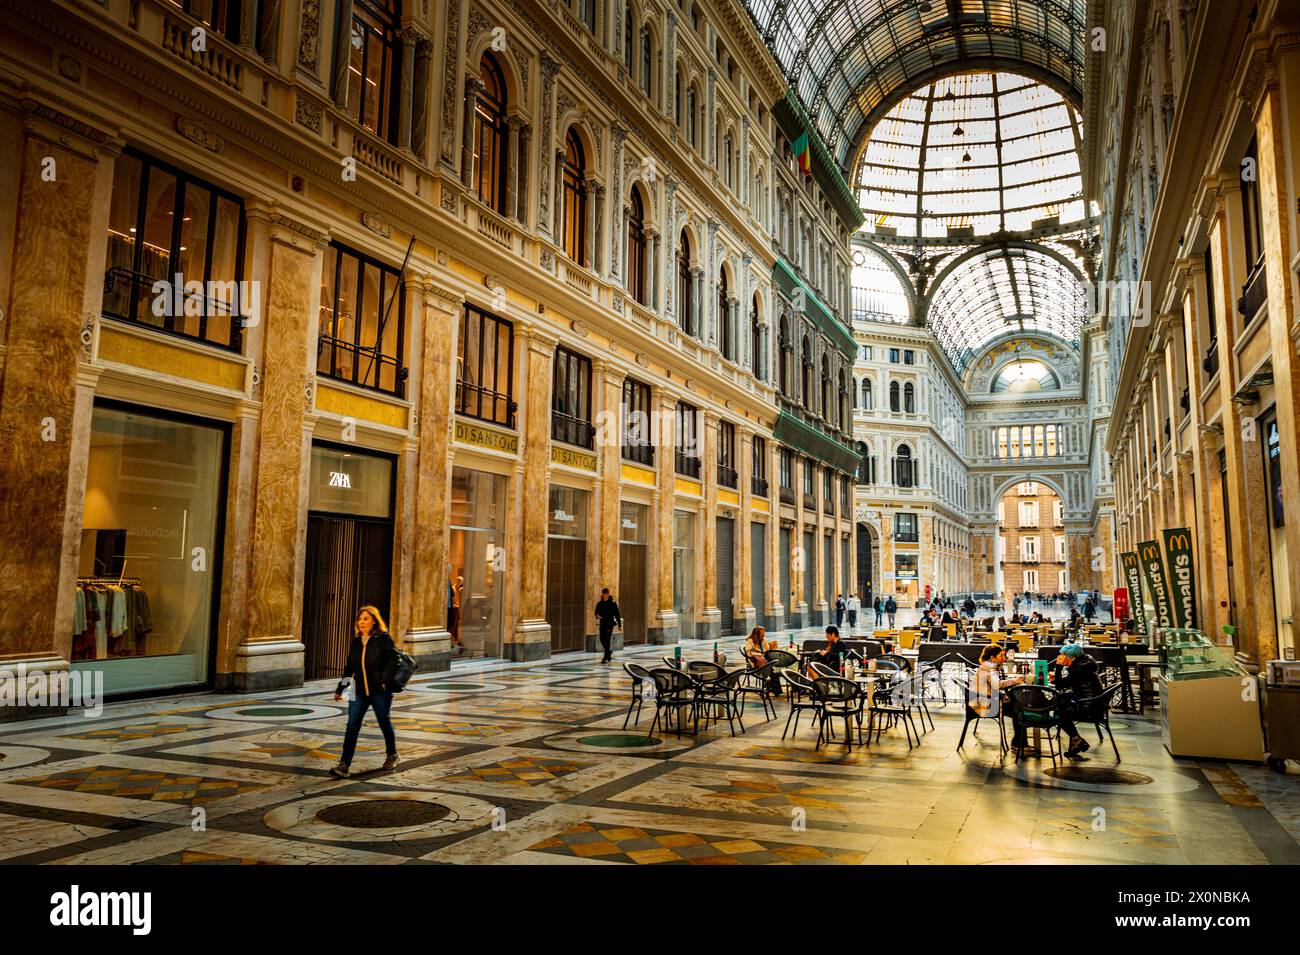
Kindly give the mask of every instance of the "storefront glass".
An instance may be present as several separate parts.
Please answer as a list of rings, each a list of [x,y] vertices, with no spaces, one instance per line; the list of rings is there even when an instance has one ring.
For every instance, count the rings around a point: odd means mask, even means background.
[[[673,577],[674,609],[678,615],[681,637],[694,638],[696,633],[695,600],[695,514],[687,511],[674,511],[673,551]]]
[[[446,584],[448,606],[447,623],[453,642],[453,652],[466,657],[498,657],[502,655],[503,600],[506,586],[511,577],[506,561],[505,536],[506,477],[455,465],[452,470],[452,485],[449,574]]]
[[[648,534],[649,510],[647,505],[630,502],[622,502],[620,510],[619,578],[616,598],[623,618],[623,632],[625,645],[645,643],[647,624]]]
[[[93,410],[71,656],[73,669],[103,671],[105,693],[114,694],[208,683],[219,585],[222,500],[225,476],[226,428],[100,404]]]
[[[552,485],[549,494],[547,577],[547,620],[551,627],[552,652],[585,650],[590,602],[594,607],[596,597],[587,593],[586,581],[587,565],[587,519],[590,491]]]

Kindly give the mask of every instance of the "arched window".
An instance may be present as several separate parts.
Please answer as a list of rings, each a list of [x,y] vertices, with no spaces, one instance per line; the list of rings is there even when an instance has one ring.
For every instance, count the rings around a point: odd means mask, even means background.
[[[874,403],[873,384],[872,378],[863,378],[862,389],[862,405],[863,409],[868,411],[873,410]]]
[[[634,186],[631,192],[627,229],[626,267],[626,288],[637,303],[646,305],[646,243],[644,217],[644,207],[639,190]]]
[[[804,406],[809,411],[813,410],[814,390],[813,378],[814,372],[814,364],[811,341],[809,337],[805,335],[802,344],[802,354],[801,399]]]
[[[596,14],[597,0],[574,0],[575,3],[580,6],[581,12],[581,18],[589,30],[594,34],[596,31]]]
[[[735,185],[733,177],[733,144],[730,131],[724,136],[723,143],[723,152],[722,156],[724,180],[728,188],[734,188]]]
[[[679,64],[676,70],[675,79],[674,97],[673,104],[675,121],[680,129],[683,124],[683,72],[682,68]]]
[[[837,394],[836,419],[835,425],[838,429],[843,430],[847,416],[848,398],[845,375],[842,369],[838,372],[837,383],[838,387]]]
[[[750,350],[751,370],[755,377],[764,381],[762,355],[762,334],[759,316],[759,307],[758,298],[756,294],[752,300],[750,314],[750,330],[751,346]]]
[[[910,382],[904,383],[903,394],[903,409],[905,413],[915,413],[915,392],[914,385]]]
[[[778,383],[780,392],[788,398],[790,395],[790,367],[792,344],[790,337],[787,318],[783,315],[780,320],[779,333],[779,342]]]
[[[633,67],[633,49],[634,27],[633,22],[635,14],[630,4],[627,4],[624,11],[623,34],[623,57],[626,68],[631,71]]]
[[[898,412],[900,409],[900,390],[898,381],[891,381],[889,387],[889,410],[892,412]]]
[[[912,488],[915,483],[915,465],[910,448],[907,444],[900,444],[897,449],[894,460],[894,485],[901,488]]]
[[[697,95],[696,86],[692,82],[687,91],[685,106],[686,114],[686,128],[687,138],[691,145],[698,148],[697,133]]]
[[[348,55],[349,59],[346,86],[346,108],[350,116],[359,124],[389,142],[396,142],[399,93],[401,80],[401,41],[402,5],[399,0],[373,0],[352,7],[351,22],[339,26],[349,30]],[[210,22],[220,18],[211,14],[215,5],[208,4]],[[193,4],[183,5],[188,10]]]
[[[821,391],[820,410],[823,420],[829,423],[834,420],[834,410],[831,392],[831,376],[828,357],[823,355],[821,363]]]
[[[687,234],[684,229],[680,235],[677,259],[678,273],[678,324],[689,335],[694,335],[692,307],[693,297],[690,242]]]
[[[640,87],[643,93],[648,96],[652,95],[654,74],[653,37],[648,26],[643,28],[641,38],[640,63]]]
[[[726,269],[720,269],[718,278],[717,291],[717,319],[719,334],[719,342],[722,356],[730,360],[734,360],[734,335],[729,316],[729,293]]]
[[[563,168],[563,201],[562,246],[566,254],[579,265],[586,265],[586,225],[585,159],[582,145],[575,129],[571,127],[566,135],[566,150]]]
[[[474,120],[474,157],[473,186],[479,198],[498,213],[505,214],[506,198],[506,164],[505,160],[507,89],[503,73],[498,62],[490,52],[484,52],[480,62],[480,78],[483,86],[477,96]]]

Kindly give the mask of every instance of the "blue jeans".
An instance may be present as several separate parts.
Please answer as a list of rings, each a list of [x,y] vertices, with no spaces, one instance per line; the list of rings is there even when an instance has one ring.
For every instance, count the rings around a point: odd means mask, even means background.
[[[373,708],[376,718],[385,741],[387,755],[396,755],[397,751],[395,736],[389,715],[393,696],[392,692],[380,692],[369,696],[359,695],[349,702],[348,719],[341,761],[343,765],[350,765],[354,755],[363,720],[367,709]]]

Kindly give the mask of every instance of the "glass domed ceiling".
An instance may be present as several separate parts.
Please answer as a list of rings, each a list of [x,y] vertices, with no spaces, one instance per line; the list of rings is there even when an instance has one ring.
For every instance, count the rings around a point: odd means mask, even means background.
[[[1082,194],[1079,154],[1082,132],[1080,115],[1055,89],[1017,74],[984,72],[953,75],[922,87],[893,107],[871,132],[858,172],[858,197],[866,218],[865,230],[885,236],[936,238],[955,236],[985,236],[1006,230],[1023,231],[1048,221],[1066,224],[1084,219],[1090,212]]]
[[[1003,367],[995,379],[991,388],[991,393],[1009,393],[1013,394],[1057,390],[1060,386],[1058,377],[1045,363],[1035,360],[1018,360]]]

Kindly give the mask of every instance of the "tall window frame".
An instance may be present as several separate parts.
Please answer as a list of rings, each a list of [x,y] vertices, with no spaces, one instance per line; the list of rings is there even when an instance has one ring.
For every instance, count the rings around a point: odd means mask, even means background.
[[[653,432],[655,418],[653,414],[651,389],[649,385],[629,377],[624,379],[622,387],[621,417],[622,421],[622,457],[627,460],[647,466],[653,466],[655,439]]]
[[[345,110],[354,121],[380,138],[393,143],[396,139],[402,55],[400,35],[402,12],[400,0],[353,0],[347,48],[349,57]]]
[[[647,267],[647,249],[644,206],[638,187],[633,186],[630,193],[627,223],[626,260],[625,266],[627,291],[638,304],[647,305]]]
[[[508,89],[500,63],[490,51],[485,51],[480,61],[480,78],[482,85],[476,97],[474,123],[473,188],[480,199],[499,214],[504,215],[506,211],[506,171]]]
[[[585,185],[586,169],[585,152],[576,129],[571,126],[566,134],[562,179],[562,216],[561,245],[566,255],[578,265],[586,267],[586,239],[587,199]]]
[[[674,463],[676,472],[699,480],[702,467],[701,444],[699,438],[699,411],[695,406],[679,401],[675,408],[674,449]]]
[[[595,430],[592,425],[592,365],[589,357],[559,345],[555,352],[553,368],[551,438],[557,441],[591,450],[594,446]]]
[[[726,268],[719,268],[717,291],[717,316],[719,336],[719,346],[722,356],[729,360],[734,360],[734,331],[731,326],[729,311],[729,289]]]
[[[514,375],[514,326],[510,321],[467,303],[462,314],[457,359],[456,414],[509,427],[515,428],[517,405],[513,397]]]
[[[317,375],[405,398],[408,368],[404,364],[405,334],[405,310],[404,281],[400,271],[366,254],[334,241],[326,251],[323,267],[316,369]]]
[[[692,336],[696,334],[693,311],[694,299],[693,277],[691,270],[691,247],[688,233],[683,229],[679,236],[677,257],[678,299],[678,324],[685,333]]]

